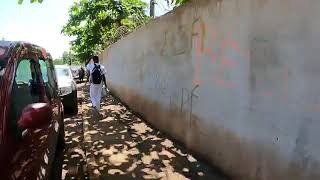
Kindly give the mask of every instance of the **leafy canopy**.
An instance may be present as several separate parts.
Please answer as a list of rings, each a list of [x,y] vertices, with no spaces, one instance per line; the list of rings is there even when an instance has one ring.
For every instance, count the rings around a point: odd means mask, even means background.
[[[173,5],[178,6],[188,1],[189,0],[165,0],[168,4],[172,4]],[[30,0],[31,3],[38,2],[38,3],[42,3],[44,1],[42,0]],[[23,3],[23,0],[18,0],[18,3],[21,4]]]
[[[144,11],[148,5],[141,0],[80,0],[75,2],[69,10],[69,19],[66,25],[63,27],[62,32],[66,35],[73,37],[74,39],[71,43],[71,53],[74,60],[71,62],[85,62],[94,54],[98,53],[105,47],[115,42],[125,35],[146,22],[151,18],[146,16]],[[169,4],[173,5],[176,7],[188,1],[189,0],[157,0],[160,1],[165,1]],[[42,3],[44,0],[30,0],[31,3]],[[18,0],[19,5],[23,3],[23,0]],[[66,61],[64,57],[64,63]]]
[[[181,5],[182,4],[186,3],[186,2],[190,0],[164,0],[169,4],[171,4],[176,6],[176,7]]]
[[[62,30],[63,33],[74,38],[74,39],[71,43],[71,49],[79,59],[83,62],[87,61],[89,57],[97,53],[107,46],[115,42],[123,36],[130,32],[134,29],[148,21],[149,17],[145,15],[144,11],[148,5],[140,0],[80,0],[79,2],[75,2],[69,10],[69,20]]]
[[[37,3],[35,2],[41,3],[44,1],[42,0],[30,0],[30,3]],[[18,0],[18,3],[21,4],[23,3],[23,0]]]

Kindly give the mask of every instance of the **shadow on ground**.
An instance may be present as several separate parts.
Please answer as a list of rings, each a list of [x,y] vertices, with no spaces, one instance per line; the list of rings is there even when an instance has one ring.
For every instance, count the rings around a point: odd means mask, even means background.
[[[85,155],[87,160],[88,173],[91,179],[179,179],[207,179],[218,180],[227,178],[204,162],[198,160],[188,151],[182,146],[172,141],[164,134],[150,126],[134,114],[117,100],[110,95],[104,98],[100,114],[95,113],[91,108],[88,99],[87,87],[82,86],[80,90],[86,89],[82,94],[81,116],[84,122],[84,143],[86,151]],[[72,143],[77,144],[81,139],[77,137],[76,132],[65,133],[70,147]],[[81,154],[70,154],[69,158],[83,161]],[[68,125],[68,121],[66,121],[66,129],[72,125]],[[68,148],[78,148],[78,146]],[[69,121],[75,121],[74,118]]]
[[[86,165],[85,154],[83,144],[83,125],[81,115],[81,111],[80,111],[78,116],[76,117],[67,117],[65,120],[65,136],[66,146],[65,144],[62,172],[62,179],[87,179],[86,176]]]
[[[65,144],[64,149],[56,152],[56,159],[53,166],[54,171],[60,171],[60,174],[52,176],[51,179],[76,179],[78,180],[89,179],[87,175],[87,168],[86,164],[85,153],[83,143],[83,116],[82,118],[83,111],[81,107],[82,101],[81,95],[78,100],[79,106],[79,111],[77,115],[73,115],[66,112],[64,121],[65,137]]]
[[[194,157],[185,147],[171,140],[164,134],[150,126],[141,119],[135,115],[115,98],[110,95],[104,98],[100,115],[91,109],[88,94],[88,88],[82,84],[78,84],[79,100],[79,113],[75,116],[67,116],[65,120],[65,138],[66,144],[64,150],[56,153],[56,166],[62,165],[62,170],[61,175],[62,179],[94,179],[186,179],[206,179],[219,180],[228,178],[210,166]],[[55,176],[51,179],[57,179]]]

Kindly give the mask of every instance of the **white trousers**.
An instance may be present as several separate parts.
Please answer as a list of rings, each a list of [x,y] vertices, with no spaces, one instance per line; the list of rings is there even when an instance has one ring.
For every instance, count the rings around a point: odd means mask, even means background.
[[[97,110],[100,110],[100,104],[102,92],[102,83],[100,84],[92,84],[91,82],[90,87],[90,97],[92,104],[93,107],[96,107]]]

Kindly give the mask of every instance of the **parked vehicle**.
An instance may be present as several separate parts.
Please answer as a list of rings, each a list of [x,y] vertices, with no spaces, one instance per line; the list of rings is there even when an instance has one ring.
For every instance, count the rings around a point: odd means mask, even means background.
[[[57,92],[58,90],[54,68],[50,54],[47,53],[45,49],[35,45],[23,42],[16,42],[0,41],[0,175],[1,179],[48,179],[51,173],[51,166],[54,159],[57,147],[64,145],[63,106]]]
[[[71,65],[70,68],[74,79],[78,79],[79,77],[79,71],[81,66],[79,66]]]
[[[77,93],[76,83],[73,77],[72,72],[70,66],[66,65],[56,65],[55,68],[57,76],[58,82],[59,93],[66,111],[69,111],[73,113],[73,114],[77,114],[78,110],[78,106]]]

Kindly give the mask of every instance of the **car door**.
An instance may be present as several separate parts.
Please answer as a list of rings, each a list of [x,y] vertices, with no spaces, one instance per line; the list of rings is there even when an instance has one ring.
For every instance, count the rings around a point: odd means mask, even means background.
[[[58,128],[59,130],[59,125],[57,121],[59,118],[59,107],[58,103],[55,99],[54,87],[49,82],[49,78],[48,73],[44,73],[47,66],[41,67],[38,59],[26,59],[28,58],[19,60],[19,62],[16,70],[12,88],[11,99],[10,128],[13,133],[16,150],[10,164],[12,168],[10,173],[11,179],[47,179],[49,176],[50,166],[52,162],[52,158],[54,157]],[[44,102],[49,103],[53,111],[52,119],[50,119],[50,123],[46,126],[39,129],[19,129],[17,126],[18,119],[21,115],[23,108],[30,104],[39,102]]]
[[[55,73],[54,66],[51,59],[39,59],[39,63],[44,84],[47,97],[50,102],[52,110],[53,110],[52,122],[49,128],[48,135],[48,153],[48,163],[46,164],[47,174],[50,176],[52,168],[52,164],[55,159],[55,156],[57,148],[58,143],[64,143],[64,131],[63,112],[63,108],[62,103],[58,94],[58,90],[56,77]],[[61,139],[59,139],[59,135]]]

